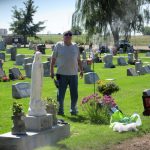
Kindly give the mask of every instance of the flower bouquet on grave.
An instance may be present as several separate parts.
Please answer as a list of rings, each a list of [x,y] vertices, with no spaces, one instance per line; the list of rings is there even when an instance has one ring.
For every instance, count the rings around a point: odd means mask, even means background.
[[[81,102],[81,105],[83,109],[83,111],[85,111],[87,116],[91,123],[100,124],[109,124],[110,117],[109,112],[109,111],[108,107],[102,104],[102,101],[100,96],[96,93],[97,94],[92,94],[83,98]]]
[[[20,104],[16,102],[14,102],[12,107],[12,111],[13,113],[12,117],[11,117],[13,121],[13,123],[12,132],[11,130],[12,134],[17,135],[27,134],[26,133],[25,124],[24,119],[24,115],[25,117],[23,110],[22,104]]]
[[[21,75],[17,78],[20,80],[25,80],[25,76]]]
[[[46,97],[48,98],[44,99],[46,102],[46,109],[47,113],[54,115],[53,116],[53,125],[56,125],[57,123],[57,116],[56,118],[57,113],[58,105],[56,100],[50,97]]]
[[[9,76],[8,78],[5,74],[5,76],[1,77],[1,81],[3,82],[7,82],[10,81]]]
[[[106,81],[100,80],[98,81],[97,82],[97,91],[102,94],[105,95],[110,95],[115,92],[119,91],[119,86],[114,83],[116,82],[110,81]]]

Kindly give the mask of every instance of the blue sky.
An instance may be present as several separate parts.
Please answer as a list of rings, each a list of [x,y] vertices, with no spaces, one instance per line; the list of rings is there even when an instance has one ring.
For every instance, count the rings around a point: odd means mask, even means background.
[[[35,23],[39,21],[44,21],[45,19],[45,24],[46,28],[40,33],[62,33],[66,30],[67,30],[71,28],[71,20],[72,14],[75,10],[75,4],[76,0],[34,0],[34,5],[37,6],[38,6],[37,12],[35,13],[34,20]],[[13,6],[17,5],[17,8],[22,8],[24,7],[23,2],[27,0],[0,0],[0,28],[4,28],[9,29],[11,21],[12,21],[12,13],[11,11]],[[8,32],[10,33],[9,30]]]

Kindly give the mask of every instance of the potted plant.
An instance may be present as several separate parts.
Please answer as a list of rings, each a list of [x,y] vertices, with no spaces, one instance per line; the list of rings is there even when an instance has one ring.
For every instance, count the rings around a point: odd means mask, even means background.
[[[48,113],[53,115],[53,125],[57,125],[57,116],[56,118],[57,112],[57,104],[56,100],[50,97],[48,97],[44,100],[46,100],[46,109],[47,113]]]
[[[13,114],[11,118],[12,118],[13,121],[12,134],[17,135],[19,135],[26,134],[25,125],[23,118],[24,118],[24,114],[22,104],[16,103],[18,102],[13,102],[12,110]]]
[[[119,86],[114,83],[116,82],[110,81],[104,81],[100,80],[98,81],[97,82],[97,88],[98,92],[104,95],[110,95],[115,92],[119,91]]]
[[[85,111],[87,117],[90,121],[91,123],[98,124],[109,124],[110,116],[109,112],[109,108],[105,105],[104,105],[102,100],[100,96],[96,93],[97,94],[92,94],[83,98],[81,102],[81,105],[83,109],[83,111]]]

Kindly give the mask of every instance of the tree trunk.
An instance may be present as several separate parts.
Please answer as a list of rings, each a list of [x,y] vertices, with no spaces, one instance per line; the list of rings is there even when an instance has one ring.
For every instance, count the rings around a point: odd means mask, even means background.
[[[23,38],[24,36],[24,48],[26,48],[27,38],[28,37],[24,35]]]
[[[114,46],[118,48],[119,44],[119,30],[120,30],[118,26],[114,27],[110,22],[110,26],[112,33],[114,41]]]

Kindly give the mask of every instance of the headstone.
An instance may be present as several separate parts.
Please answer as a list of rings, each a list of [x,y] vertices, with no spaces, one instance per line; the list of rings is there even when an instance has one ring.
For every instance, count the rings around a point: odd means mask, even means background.
[[[25,68],[25,73],[26,77],[31,78],[31,75],[32,63],[27,63],[29,64],[26,64],[24,68]]]
[[[31,63],[33,62],[33,58],[29,57],[25,58],[24,57],[24,61],[23,66],[25,67],[26,64]]]
[[[0,41],[0,50],[5,50],[6,46],[5,48],[5,42],[4,41]]]
[[[126,61],[124,57],[120,57],[118,58],[117,59],[118,65],[123,66],[127,65]]]
[[[150,96],[150,89],[145,89],[143,92],[143,96]]]
[[[25,55],[19,54],[17,54],[16,57],[16,65],[22,65],[24,62]]]
[[[143,97],[142,95],[144,109],[143,115],[146,116],[150,116],[150,89],[145,89],[143,92]]]
[[[17,83],[12,85],[12,97],[16,99],[25,98],[26,97],[30,97],[30,92],[31,88],[30,87],[30,83],[26,82],[21,82],[23,83]]]
[[[19,68],[10,68],[9,70],[9,74],[11,74],[12,75],[14,79],[19,79],[21,77],[19,76],[23,76],[22,75],[19,69]]]
[[[11,48],[7,48],[9,49],[6,49],[6,53],[9,54],[11,54]]]
[[[50,75],[50,62],[48,61],[46,62],[41,63],[43,64],[43,65],[44,75],[43,73],[44,77],[49,77]]]
[[[148,57],[150,57],[150,52],[146,52],[145,56]]]
[[[5,62],[5,53],[0,53],[0,59],[4,60]]]
[[[135,62],[134,63],[134,58],[133,53],[128,53],[128,64],[134,64]]]
[[[87,59],[86,55],[86,51],[83,51],[81,55],[82,55],[82,59]]]
[[[91,84],[96,83],[99,79],[98,75],[94,72],[87,72],[89,73],[85,73],[84,76],[84,83],[87,84]]]
[[[107,68],[114,68],[115,66],[113,64],[113,55],[111,54],[106,54],[103,59],[104,63],[104,67]]]
[[[1,79],[4,75],[5,77],[5,73],[1,67],[0,70],[0,77]]]
[[[128,68],[127,71],[127,76],[137,76],[138,74],[134,68]]]
[[[4,60],[0,59],[0,68],[3,68],[3,61]]]
[[[17,60],[16,59],[17,50],[16,47],[12,47],[11,50],[11,60],[13,61]]]
[[[143,67],[142,68],[142,63],[140,62],[136,62],[135,65],[135,69],[137,73],[138,71],[140,75],[142,75],[146,73]]]
[[[84,73],[91,72],[92,72],[91,67],[92,66],[87,64],[87,60],[82,60],[82,65]]]

